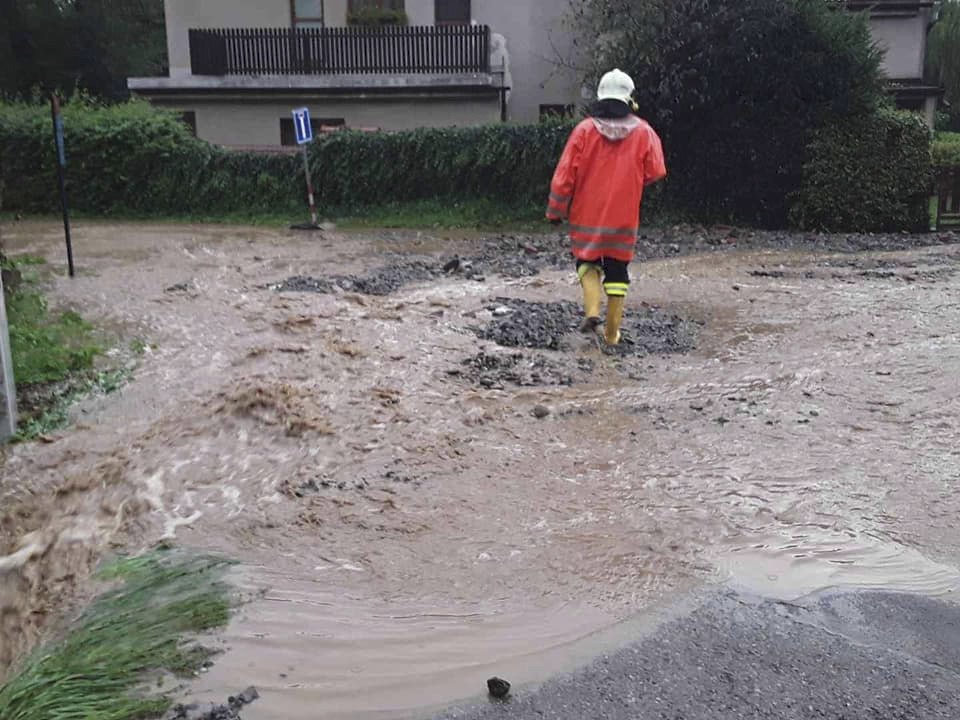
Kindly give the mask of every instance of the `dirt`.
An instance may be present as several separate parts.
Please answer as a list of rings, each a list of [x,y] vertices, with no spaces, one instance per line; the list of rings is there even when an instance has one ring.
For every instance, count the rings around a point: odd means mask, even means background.
[[[960,248],[953,235],[832,237],[680,228],[647,233],[632,273],[623,356],[604,354],[594,339],[575,332],[579,287],[560,237],[447,238],[396,232],[311,236],[251,228],[80,223],[74,234],[80,274],[71,281],[62,271],[62,231],[53,223],[14,223],[3,229],[8,252],[46,256],[54,268],[50,297],[149,345],[130,381],[116,394],[91,398],[74,407],[71,427],[40,442],[7,447],[0,468],[0,676],[87,595],[90,569],[105,556],[171,542],[227,553],[242,563],[233,582],[250,598],[223,635],[226,650],[180,701],[219,703],[236,688],[255,684],[263,698],[242,710],[246,720],[426,716],[430,708],[475,695],[494,674],[520,686],[569,665],[589,636],[705,584],[727,582],[786,599],[830,585],[868,585],[939,594],[959,589],[956,474],[960,393],[956,392]],[[278,292],[265,284],[294,277],[352,279],[325,292]]]

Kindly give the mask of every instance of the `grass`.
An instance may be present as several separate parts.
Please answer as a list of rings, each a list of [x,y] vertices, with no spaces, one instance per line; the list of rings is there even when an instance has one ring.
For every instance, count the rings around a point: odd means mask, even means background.
[[[84,374],[70,378],[44,394],[45,400],[35,403],[31,411],[25,412],[18,422],[17,433],[13,438],[13,442],[23,442],[38,439],[68,425],[70,407],[79,400],[92,394],[109,394],[118,390],[129,378],[132,371],[125,367]]]
[[[93,327],[73,311],[51,313],[43,295],[28,284],[16,290],[8,300],[7,309],[14,374],[17,384],[23,386],[60,382],[72,374],[92,368],[94,359],[103,349],[93,336]]]
[[[70,406],[79,399],[92,393],[110,393],[116,391],[130,375],[130,366],[95,369],[95,363],[105,350],[104,343],[95,328],[73,311],[52,312],[39,286],[45,260],[29,256],[18,256],[8,261],[22,276],[19,286],[7,296],[6,303],[14,373],[20,413],[16,441],[33,440],[68,424]],[[148,347],[143,340],[135,339],[130,346],[132,356],[142,355]]]
[[[168,672],[183,676],[196,672],[213,654],[188,638],[225,625],[229,617],[228,588],[222,578],[229,561],[219,558],[160,550],[138,558],[119,560],[102,569],[98,578],[119,584],[116,588],[97,598],[61,639],[37,649],[0,690],[0,719],[9,720],[129,720],[160,715],[168,709],[170,700],[144,690],[149,673]]]
[[[468,201],[421,200],[398,203],[392,203],[360,208],[320,208],[320,217],[344,229],[393,228],[432,230],[462,230],[540,232],[549,231],[549,225],[543,220],[544,204],[508,206],[483,200]],[[203,215],[189,215],[156,217],[124,214],[105,216],[80,213],[75,214],[76,219],[145,221],[159,223],[185,223],[240,224],[265,227],[284,227],[309,220],[309,211],[305,205],[301,210],[266,213],[234,213]],[[11,221],[16,217],[11,212],[0,214],[0,221]],[[52,220],[58,218],[51,216],[29,216]]]

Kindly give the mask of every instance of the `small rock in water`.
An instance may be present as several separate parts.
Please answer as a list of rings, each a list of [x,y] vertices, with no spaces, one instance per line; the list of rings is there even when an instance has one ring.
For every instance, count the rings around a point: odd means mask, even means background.
[[[487,683],[489,694],[496,699],[503,699],[509,694],[511,687],[510,683],[498,677],[495,677],[488,679]]]
[[[546,406],[542,405],[538,405],[534,407],[532,412],[533,416],[539,419],[543,419],[550,415],[550,410]]]
[[[249,704],[259,698],[259,694],[256,688],[252,686],[250,686],[235,698],[237,704],[242,705]]]

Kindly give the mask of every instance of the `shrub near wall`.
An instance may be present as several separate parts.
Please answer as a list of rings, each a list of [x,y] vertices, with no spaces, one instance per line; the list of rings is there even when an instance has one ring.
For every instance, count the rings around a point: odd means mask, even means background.
[[[323,203],[337,207],[355,207],[393,201],[402,201],[441,197],[491,200],[508,204],[545,203],[552,174],[571,129],[572,124],[546,123],[538,125],[497,125],[471,128],[425,129],[395,133],[338,132],[319,139],[311,148],[312,169]]]
[[[63,109],[64,117],[68,186],[71,208],[98,214],[128,213],[150,215],[207,214],[275,211],[297,206],[304,193],[297,159],[289,156],[228,152],[193,138],[173,113],[159,110],[140,101],[104,107],[74,100]],[[49,107],[42,105],[0,104],[0,179],[6,180],[6,209],[33,212],[52,212],[58,209],[55,179],[56,171]]]
[[[74,209],[101,214],[173,215],[300,211],[306,200],[300,157],[225,151],[192,137],[175,115],[138,101],[104,108],[75,100],[64,109],[70,201]],[[318,138],[309,151],[320,206],[345,210],[392,202],[432,198],[481,199],[512,205],[545,203],[552,172],[572,126],[568,123],[525,126],[504,125],[453,129],[426,129],[397,133],[340,132]],[[8,181],[7,209],[31,212],[55,212],[59,205],[55,190],[56,171],[49,109],[44,105],[0,104],[0,176]]]
[[[808,148],[801,186],[791,210],[791,220],[798,227],[815,230],[874,232],[908,230],[920,232],[929,230],[929,200],[931,185],[931,150],[929,130],[921,117],[912,113],[883,108],[870,115],[855,118],[818,130]]]

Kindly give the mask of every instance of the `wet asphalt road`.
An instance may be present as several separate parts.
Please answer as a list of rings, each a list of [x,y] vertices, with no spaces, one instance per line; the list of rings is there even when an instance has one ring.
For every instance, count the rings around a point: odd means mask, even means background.
[[[438,717],[445,720],[528,719],[702,720],[739,719],[921,720],[960,717],[960,606],[912,595],[868,592],[826,595],[796,605],[748,598],[728,593],[711,598],[687,616],[667,622],[627,648],[602,657],[588,667],[535,688],[516,688],[508,702],[494,702],[448,711]]]

